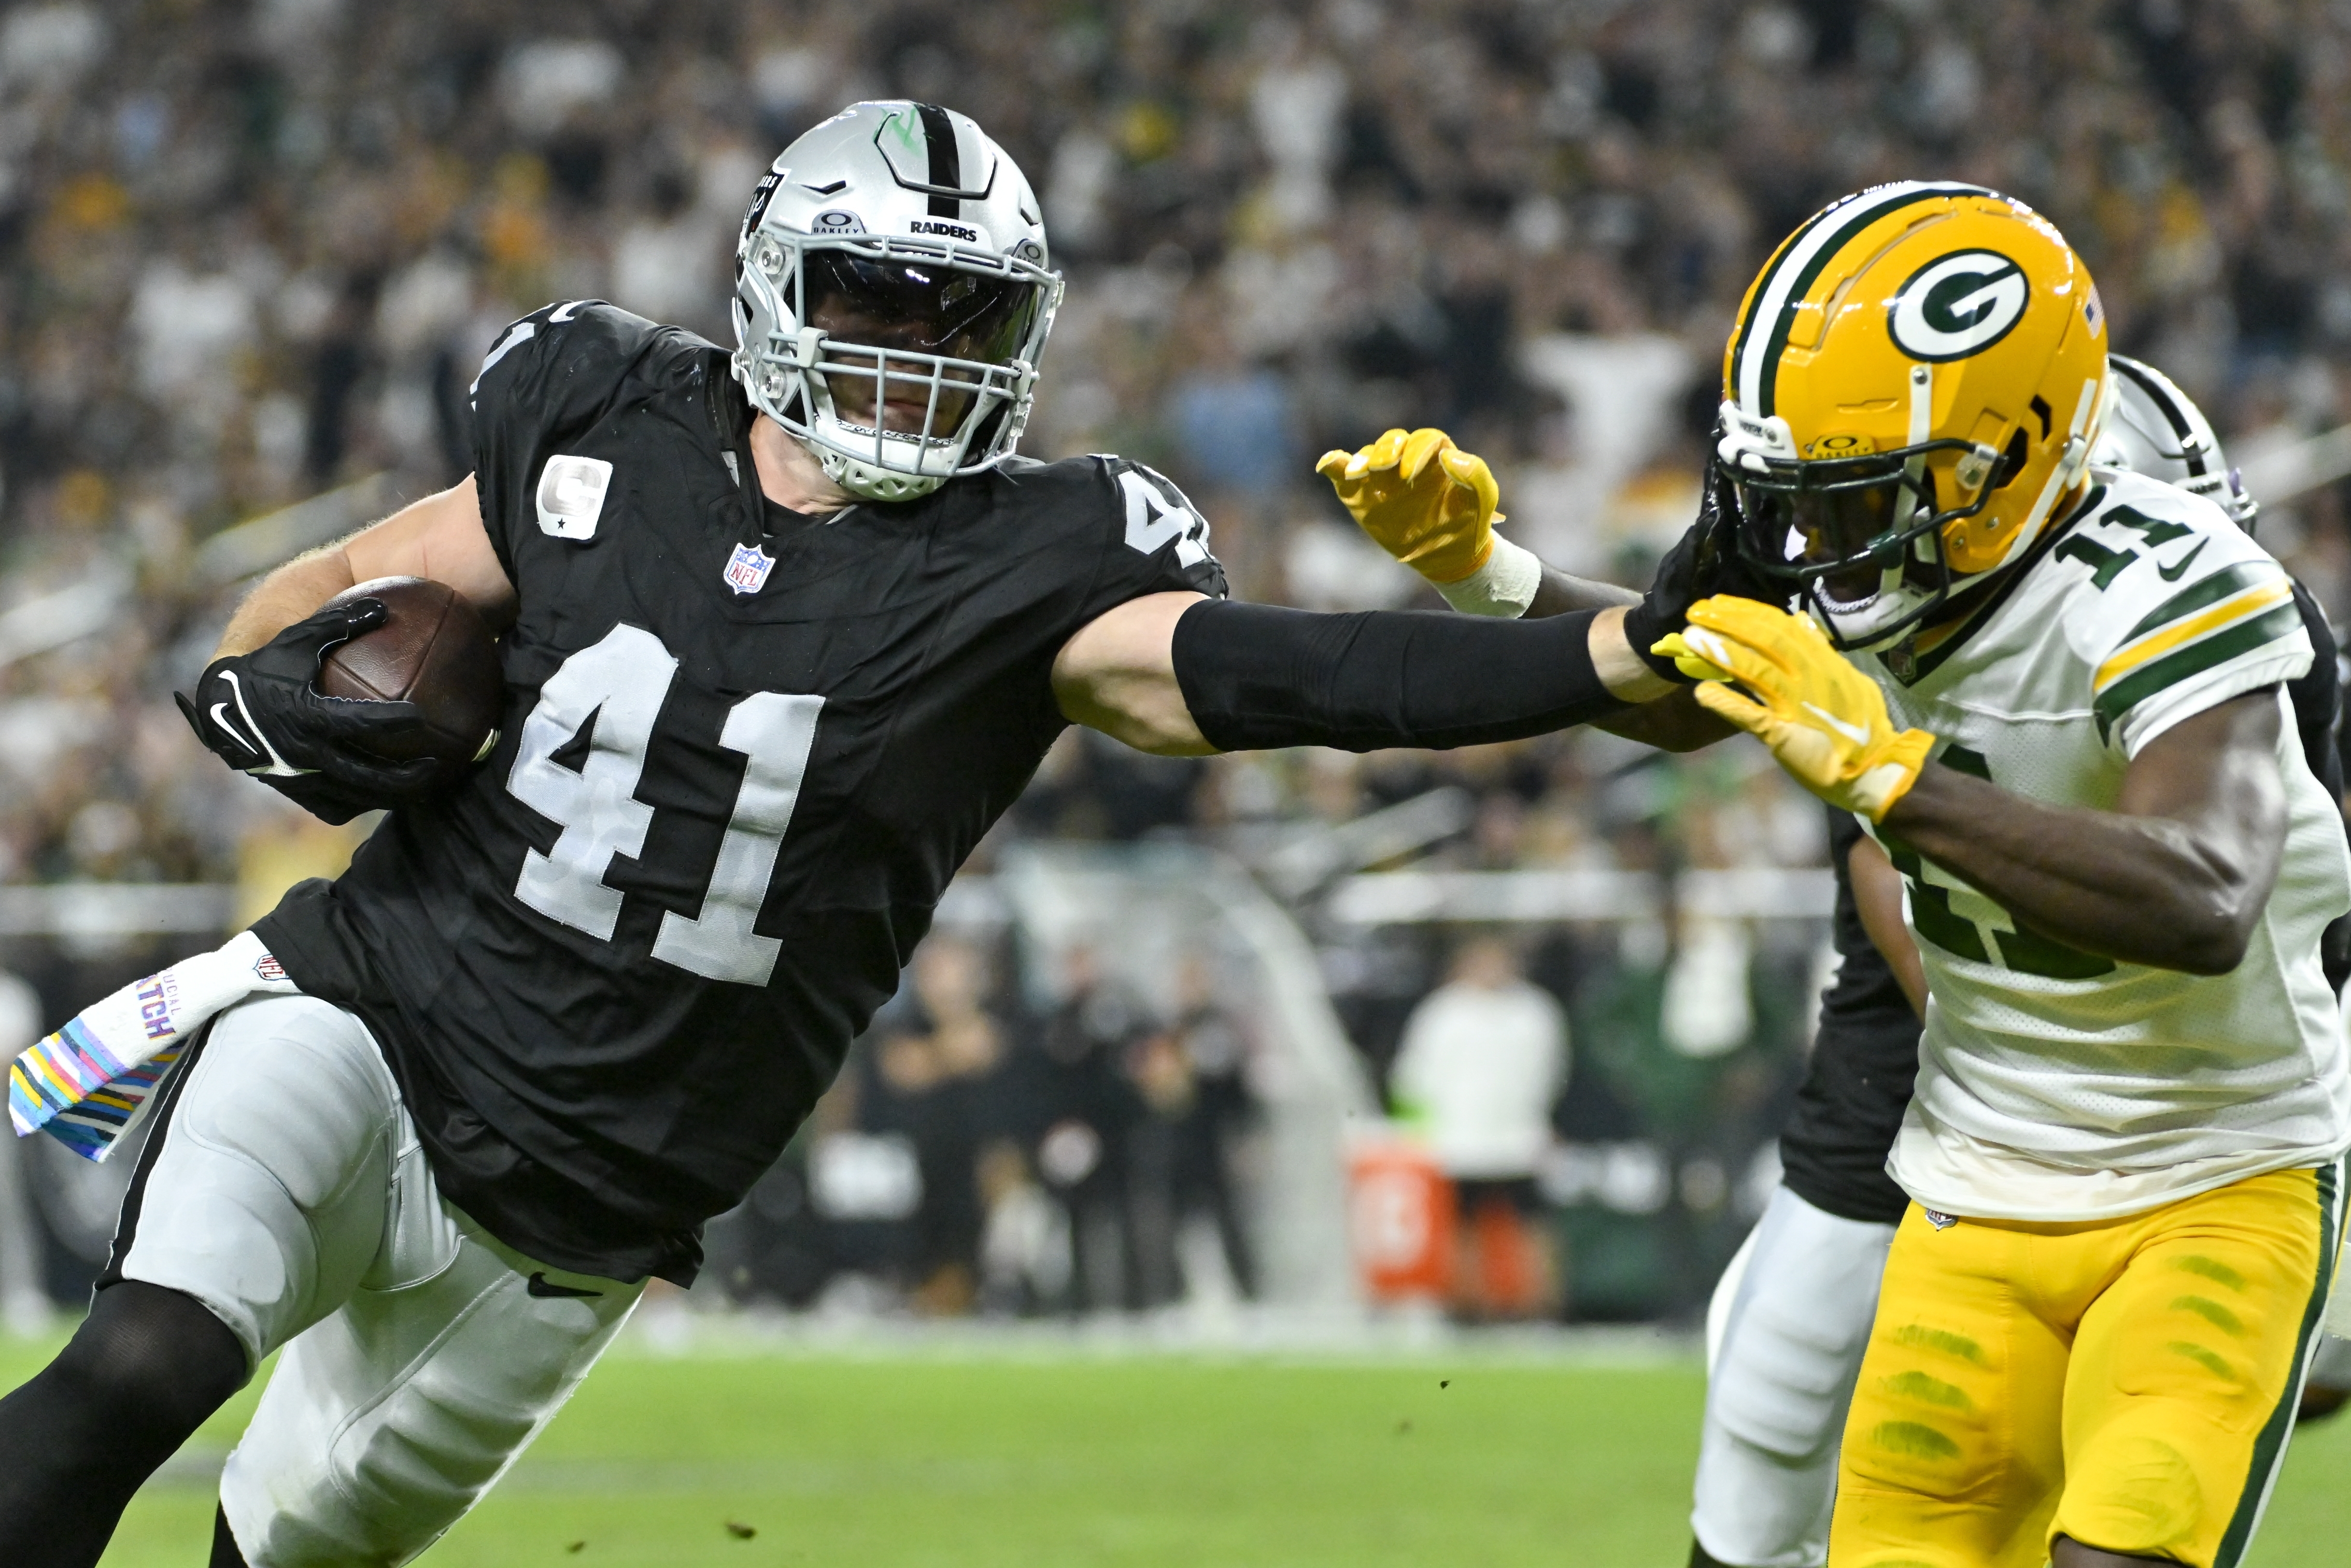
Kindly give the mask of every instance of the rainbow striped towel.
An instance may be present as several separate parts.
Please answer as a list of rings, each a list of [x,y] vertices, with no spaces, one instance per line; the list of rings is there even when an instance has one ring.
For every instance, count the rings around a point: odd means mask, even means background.
[[[9,1117],[19,1137],[44,1129],[86,1158],[101,1162],[152,1108],[152,1096],[167,1069],[182,1056],[195,1031],[217,1012],[255,991],[292,994],[298,990],[256,936],[248,930],[218,950],[191,957],[110,995],[21,1053],[8,1071]]]

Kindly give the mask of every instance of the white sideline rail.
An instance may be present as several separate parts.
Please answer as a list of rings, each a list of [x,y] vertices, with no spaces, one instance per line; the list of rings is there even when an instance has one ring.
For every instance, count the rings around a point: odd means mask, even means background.
[[[1657,916],[1667,905],[1666,881],[1649,873],[1587,869],[1499,872],[1396,872],[1356,874],[1336,883],[1325,912],[1342,924],[1366,925],[1448,922],[1543,923],[1630,920]],[[238,892],[233,883],[117,883],[83,882],[0,887],[0,936],[87,936],[226,932]],[[1672,902],[1686,913],[1732,919],[1825,918],[1834,911],[1834,878],[1826,869],[1749,868],[1687,871],[1674,883]],[[956,878],[939,908],[939,923],[946,926],[1001,925],[1010,915],[993,878]]]
[[[2282,504],[2351,476],[2351,423],[2283,445],[2249,452],[2240,465],[2241,476],[2248,492],[2264,505]]]
[[[1356,874],[1336,884],[1325,913],[1342,924],[1370,925],[1445,922],[1531,923],[1625,921],[1656,917],[1670,902],[1684,913],[1729,919],[1826,918],[1834,909],[1834,878],[1827,869],[1748,868],[1685,871],[1668,889],[1666,879],[1648,873],[1588,869],[1530,870],[1501,872],[1395,872]]]
[[[309,549],[337,539],[385,515],[392,497],[389,473],[379,472],[283,508],[228,528],[204,540],[194,552],[193,577],[204,588],[223,588],[272,569]]]
[[[115,622],[131,598],[132,584],[128,571],[97,571],[84,580],[15,606],[0,615],[0,669],[100,632]]]
[[[81,882],[0,887],[0,936],[95,937],[152,935],[225,933],[235,907],[236,887],[231,883],[122,883]]]
[[[189,576],[196,586],[209,590],[223,589],[272,569],[303,552],[342,537],[383,515],[392,497],[389,474],[380,473],[227,528],[203,542],[194,552]],[[134,607],[135,585],[130,571],[117,568],[92,571],[85,580],[0,612],[0,669],[102,632]]]

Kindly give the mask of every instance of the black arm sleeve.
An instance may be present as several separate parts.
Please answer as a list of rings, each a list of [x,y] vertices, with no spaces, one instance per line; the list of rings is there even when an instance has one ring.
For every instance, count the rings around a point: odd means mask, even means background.
[[[1205,601],[1184,612],[1173,635],[1173,664],[1186,704],[1205,738],[1223,751],[1317,745],[1354,751],[1400,747],[1443,748],[1527,737],[1622,712],[1629,706],[1610,695],[1594,669],[1586,640],[1595,611],[1519,622],[1434,612],[1379,612],[1334,614],[1222,601]]]
[[[2340,696],[2337,662],[2339,655],[2332,629],[2309,590],[2296,579],[2292,583],[2294,601],[2314,650],[2312,669],[2286,685],[2299,737],[2312,771],[2339,801],[2344,791],[2344,765],[2337,745]]]
[[[2324,613],[2304,583],[2293,580],[2294,600],[2315,653],[2310,671],[2286,685],[2299,735],[2311,770],[2334,800],[2341,801],[2345,791],[2345,768],[2341,747],[2341,698],[2337,643]],[[2351,977],[2351,916],[2338,916],[2325,928],[2320,940],[2322,965],[2330,986],[2339,996]]]

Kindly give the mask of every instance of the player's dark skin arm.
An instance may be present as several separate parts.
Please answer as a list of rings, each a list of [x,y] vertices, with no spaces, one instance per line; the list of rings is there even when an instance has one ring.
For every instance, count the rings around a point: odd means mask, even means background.
[[[1877,843],[1865,838],[1855,844],[1848,855],[1847,869],[1862,924],[1873,944],[1886,958],[1914,1009],[1923,1017],[1928,994],[1922,965],[1903,917],[1903,880]],[[2088,1547],[2062,1536],[2053,1544],[2053,1568],[2117,1568],[2166,1560],[2122,1555]]]
[[[2076,947],[2122,961],[2201,975],[2227,974],[2240,963],[2280,870],[2287,805],[2276,758],[2280,721],[2274,688],[2239,696],[2183,721],[2150,743],[2128,767],[2113,810],[2061,808],[2029,800],[1972,776],[1930,762],[1911,789],[1888,810],[1881,826],[1996,901],[2022,925]]]
[[[1873,946],[1886,961],[1913,1011],[1923,1019],[1928,995],[1922,963],[1905,920],[1903,879],[1885,852],[1875,841],[1865,837],[1855,844],[1846,858],[1846,869],[1859,919]]]

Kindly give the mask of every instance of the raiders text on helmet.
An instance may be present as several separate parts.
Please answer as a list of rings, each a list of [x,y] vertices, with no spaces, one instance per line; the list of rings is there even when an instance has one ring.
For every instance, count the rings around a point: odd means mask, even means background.
[[[837,485],[871,500],[904,500],[928,493],[950,477],[986,470],[1014,451],[1032,402],[1037,362],[1061,295],[1061,277],[1050,270],[1038,203],[1020,170],[967,115],[929,105],[884,100],[857,104],[806,132],[781,153],[757,190],[737,244],[735,371],[751,402],[805,444]]]
[[[2107,398],[2105,315],[2087,271],[2053,226],[2022,204],[1978,186],[1908,182],[1873,188],[1831,204],[1784,242],[1749,289],[1726,353],[1719,464],[1740,491],[1741,549],[1760,570],[1788,583],[1842,648],[1883,648],[1907,635],[1948,599],[2024,555],[2082,478]]]

